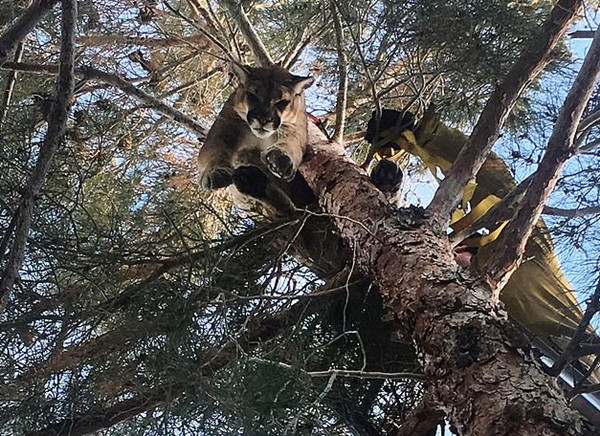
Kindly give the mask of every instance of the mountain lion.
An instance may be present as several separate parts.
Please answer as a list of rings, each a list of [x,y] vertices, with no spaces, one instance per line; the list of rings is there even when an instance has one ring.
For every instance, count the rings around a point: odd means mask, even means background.
[[[307,122],[304,92],[315,80],[311,77],[296,76],[276,65],[258,68],[233,64],[233,70],[240,84],[228,99],[209,132],[198,157],[201,186],[209,191],[233,185],[242,196],[236,195],[237,201],[247,196],[260,200],[261,212],[268,216],[286,214],[309,203],[309,199],[297,199],[290,194],[300,186],[302,192],[306,192],[306,182],[296,173],[306,148],[307,136]]]

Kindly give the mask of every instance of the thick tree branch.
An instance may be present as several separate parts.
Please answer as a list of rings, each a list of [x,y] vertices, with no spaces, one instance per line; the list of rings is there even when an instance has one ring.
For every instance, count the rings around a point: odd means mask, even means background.
[[[0,280],[0,314],[4,311],[24,257],[26,244],[36,198],[39,194],[44,183],[54,156],[62,141],[66,127],[68,116],[72,103],[74,84],[74,72],[75,31],[77,19],[77,0],[62,0],[61,44],[60,61],[58,76],[57,91],[48,123],[47,131],[40,149],[38,158],[34,169],[24,189],[19,208],[19,214],[16,220],[13,241],[7,265]]]
[[[560,39],[583,8],[583,0],[559,0],[542,27],[537,37],[533,39],[523,51],[506,76],[497,86],[485,106],[471,135],[455,161],[450,171],[440,185],[428,209],[432,214],[438,231],[445,231],[452,211],[460,201],[463,191],[469,180],[473,179],[483,164],[498,136],[507,116],[518,98],[525,88],[542,70],[551,61],[553,50]]]
[[[199,139],[203,139],[206,135],[207,129],[199,123],[189,116],[174,108],[162,102],[153,96],[138,88],[131,82],[116,75],[109,73],[90,67],[81,67],[74,70],[75,75],[87,80],[96,80],[117,88],[126,94],[134,98],[140,102],[156,110],[171,119],[186,127],[196,134]],[[54,65],[41,65],[35,64],[7,62],[2,68],[18,71],[38,73],[55,74],[58,72],[58,67]]]
[[[502,232],[497,243],[499,247],[511,247],[500,256],[495,257],[488,266],[487,276],[493,288],[501,289],[521,261],[527,241],[534,227],[542,213],[544,205],[555,186],[560,172],[564,164],[577,150],[574,144],[578,124],[585,108],[600,76],[600,30],[598,30],[590,47],[583,64],[566,98],[548,143],[547,149],[527,191],[517,210],[515,217]]]
[[[562,435],[566,427],[573,435],[582,432],[580,420],[569,409],[564,396],[534,362],[524,360],[513,332],[508,329],[501,312],[490,302],[491,290],[482,280],[457,274],[453,256],[446,237],[419,223],[422,218],[416,209],[395,212],[383,197],[345,155],[339,144],[327,142],[312,124],[309,128],[308,158],[300,167],[300,171],[318,197],[320,206],[329,214],[342,237],[355,249],[357,263],[374,277],[387,306],[406,330],[411,331],[418,355],[435,401],[462,435],[492,434],[496,435],[533,434]],[[522,395],[523,382],[544,402],[543,410],[533,404],[534,399]]]
[[[34,0],[29,8],[16,20],[14,24],[5,31],[0,37],[0,66],[3,65],[12,49],[39,23],[59,0]]]
[[[224,4],[233,18],[244,37],[256,59],[257,63],[262,67],[266,67],[274,64],[274,62],[252,24],[250,22],[240,3],[233,0],[224,0]]]

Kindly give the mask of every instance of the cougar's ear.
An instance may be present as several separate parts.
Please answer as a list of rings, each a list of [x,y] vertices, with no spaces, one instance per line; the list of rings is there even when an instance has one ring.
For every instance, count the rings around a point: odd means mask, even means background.
[[[314,82],[314,78],[310,76],[298,76],[292,75],[291,86],[296,94],[300,94],[304,90],[311,86]]]
[[[251,72],[249,67],[245,65],[240,64],[236,62],[231,62],[231,70],[241,85],[245,85],[248,83]]]

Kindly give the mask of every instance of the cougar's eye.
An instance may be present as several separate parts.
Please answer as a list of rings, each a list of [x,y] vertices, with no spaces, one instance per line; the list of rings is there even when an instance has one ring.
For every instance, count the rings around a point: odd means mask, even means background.
[[[257,96],[254,94],[250,92],[247,92],[246,95],[247,100],[250,105],[254,106],[259,104],[259,100]]]
[[[275,104],[278,110],[281,111],[285,109],[288,105],[291,102],[288,100],[280,100]]]

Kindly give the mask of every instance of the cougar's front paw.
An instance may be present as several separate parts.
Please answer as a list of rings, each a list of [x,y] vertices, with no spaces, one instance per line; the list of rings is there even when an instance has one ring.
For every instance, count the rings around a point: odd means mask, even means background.
[[[241,166],[236,168],[233,174],[233,182],[238,190],[243,194],[260,199],[265,198],[268,181],[267,177],[258,167],[252,166]]]
[[[281,149],[277,147],[272,147],[262,153],[262,159],[269,170],[276,176],[288,182],[294,178],[296,171],[296,169],[292,160],[287,153],[286,153]]]
[[[201,183],[203,188],[209,190],[213,190],[221,188],[228,186],[232,183],[233,169],[226,167],[217,167],[211,169],[204,174],[202,178]]]
[[[400,189],[402,178],[402,172],[398,166],[393,161],[383,159],[379,161],[373,169],[370,176],[371,181],[377,188],[383,192],[395,193]]]

